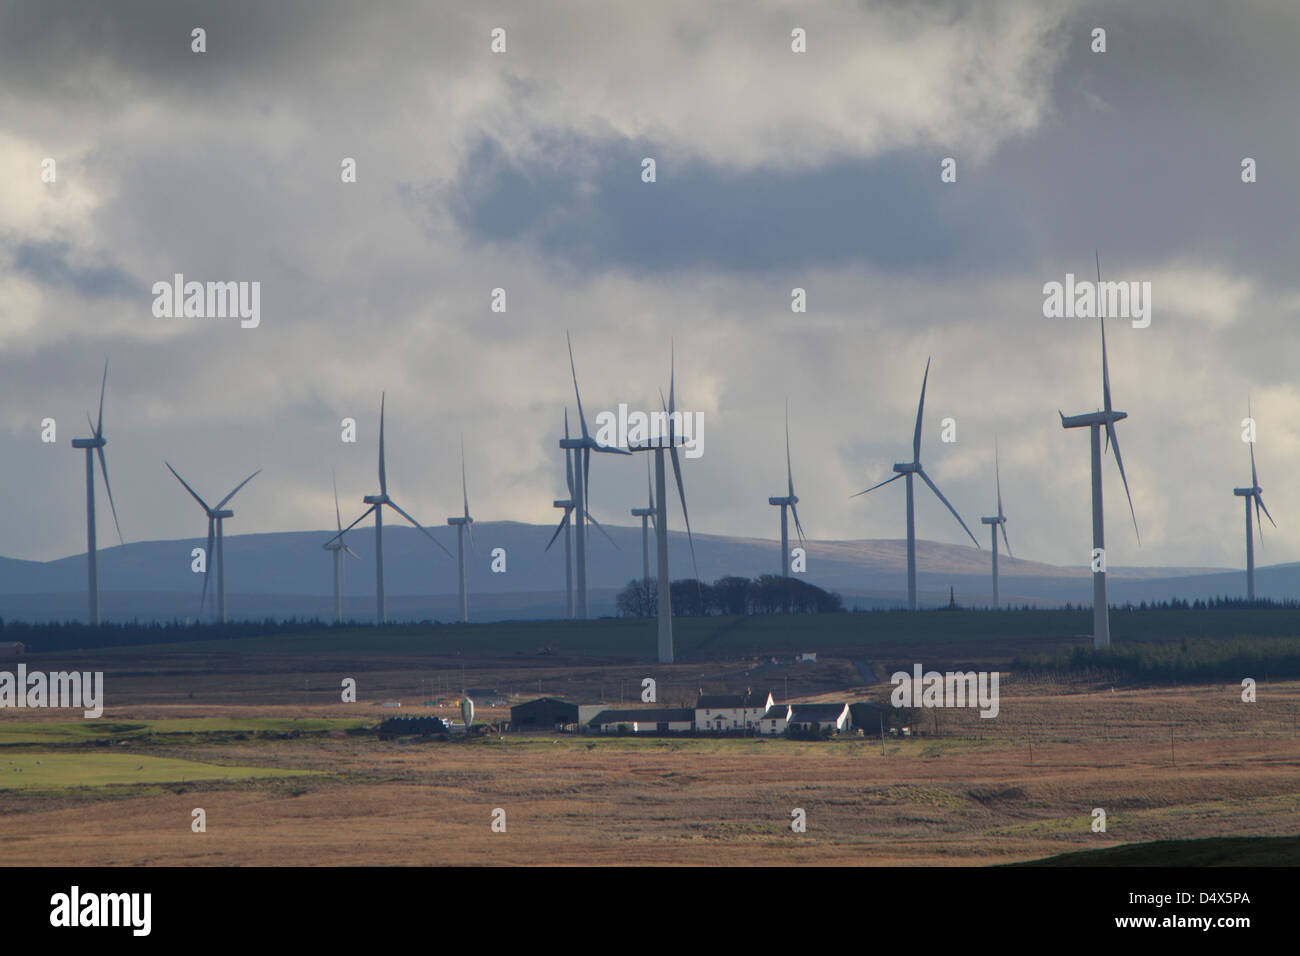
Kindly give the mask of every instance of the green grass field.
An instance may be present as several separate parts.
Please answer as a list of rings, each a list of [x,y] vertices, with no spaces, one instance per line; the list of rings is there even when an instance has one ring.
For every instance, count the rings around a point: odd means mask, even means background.
[[[243,780],[315,775],[317,771],[211,765],[183,759],[146,756],[134,754],[72,753],[15,753],[0,754],[0,790],[52,791],[120,785],[133,785],[223,780]]]
[[[107,739],[119,740],[171,735],[197,736],[272,733],[295,733],[306,734],[360,728],[374,722],[366,719],[228,718],[181,718],[173,719],[126,722],[87,720],[69,722],[0,722],[0,747],[36,745],[80,745],[101,743]]]

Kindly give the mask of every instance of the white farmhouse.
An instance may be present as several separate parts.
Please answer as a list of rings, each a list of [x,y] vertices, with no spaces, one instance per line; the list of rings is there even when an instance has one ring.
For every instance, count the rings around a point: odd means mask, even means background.
[[[760,694],[748,692],[744,694],[726,695],[700,695],[695,706],[695,726],[699,732],[719,732],[739,730],[756,730],[761,719],[773,706],[773,698],[770,692]]]
[[[759,720],[759,732],[765,735],[782,735],[787,728],[792,709],[790,704],[774,704]]]

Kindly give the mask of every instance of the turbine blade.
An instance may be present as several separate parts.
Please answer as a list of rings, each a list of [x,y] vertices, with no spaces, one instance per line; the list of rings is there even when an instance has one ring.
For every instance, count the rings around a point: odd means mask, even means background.
[[[386,494],[386,477],[385,456],[384,433],[384,418],[385,394],[381,391],[381,418],[379,440],[379,458],[378,465],[381,494]]]
[[[355,558],[359,558],[361,557],[348,546],[345,543],[342,547],[342,550],[347,554]]]
[[[463,439],[463,433],[461,437],[462,477],[463,502],[464,508],[463,516],[467,519],[469,518],[469,513],[467,495],[467,488]]]
[[[1136,518],[1119,447],[1117,437],[1114,431],[1114,423],[1107,421],[1107,432],[1110,438],[1110,443],[1115,449],[1117,463],[1125,489],[1135,530],[1135,534],[1140,547],[1140,533],[1137,525]]]
[[[339,508],[339,501],[338,497],[336,475],[332,469],[332,476],[334,495],[336,507],[336,527],[338,531],[342,532],[341,515]]]
[[[109,481],[104,450],[100,445],[96,450],[97,452],[101,470],[114,519],[115,525],[119,538],[120,543],[124,548],[124,541],[122,536]]]
[[[572,508],[565,508],[563,516],[552,537],[544,549],[544,553],[548,551],[558,537],[568,524]]]
[[[582,459],[583,481],[584,488],[583,493],[583,501],[579,502],[575,502],[575,505],[582,508],[584,513],[588,510],[590,484],[589,480],[590,458],[590,448],[583,448],[581,452]]]
[[[1001,530],[1008,556],[1013,556],[1009,545],[1009,542],[1005,528],[1005,521],[1000,523]]]
[[[902,477],[904,473],[900,472],[885,480],[863,491],[850,496],[853,497],[864,495],[876,489]]]
[[[1275,528],[1277,527],[1275,522],[1268,511],[1262,500],[1262,493],[1254,496],[1259,507],[1263,509],[1264,514],[1269,517],[1270,523],[1272,523]],[[1257,515],[1257,521],[1258,519],[1258,513]]]
[[[788,399],[787,397],[785,412],[785,429],[787,460],[788,496],[793,499],[794,495],[789,435],[788,406]]]
[[[647,471],[647,481],[648,503],[648,508],[653,511],[655,507],[653,488],[651,480],[650,456],[646,455]]]
[[[918,406],[918,411],[915,428],[913,445],[914,453],[913,462],[919,462],[920,447],[921,441],[922,420],[926,389],[928,382],[928,372],[930,365],[930,359],[927,357],[927,363],[923,380],[923,385]]]
[[[219,510],[237,494],[237,492],[256,476],[263,469],[259,469],[240,482],[225,498],[219,502],[214,510]]]
[[[205,554],[205,565],[203,585],[199,612],[201,616],[206,597],[213,558],[212,550],[214,539],[214,519],[209,516],[208,521],[208,530]]]
[[[634,453],[629,450],[613,446],[598,444],[593,444],[589,450],[601,453],[610,453],[630,456]]]
[[[669,448],[675,477],[683,512],[684,523],[686,524],[695,577],[698,583],[699,575],[693,543],[693,539],[684,492],[684,487],[680,467],[680,461],[676,446]]]
[[[800,542],[804,543],[806,539],[797,511],[797,506],[792,503],[790,506],[795,522],[796,529]]]
[[[996,437],[995,438],[995,477],[997,488],[997,497],[998,517],[1003,519],[1003,506],[1000,488],[1000,473],[999,460]]]
[[[979,542],[971,532],[954,508],[929,477],[923,470],[919,470],[917,473],[936,495],[945,505],[950,511],[974,543],[980,548]]]
[[[574,479],[573,456],[572,449],[566,447],[565,452],[566,480],[569,498],[572,501],[574,494]],[[567,415],[567,407],[565,413],[565,436],[566,440],[570,438]]]
[[[410,515],[394,502],[390,500],[386,503],[391,507],[432,541],[449,557],[455,560],[455,556],[436,538],[432,534],[432,533],[421,525]]]
[[[101,394],[99,406],[98,424],[95,428],[95,437],[98,438],[102,437],[102,430],[103,408],[106,385],[106,378],[108,366],[108,360],[106,359],[101,387]]]
[[[325,543],[326,546],[337,540],[342,539],[344,535],[372,513],[378,505],[372,505],[349,525]]]
[[[1253,443],[1250,443],[1250,452],[1252,471],[1252,487],[1256,487],[1258,484],[1256,467],[1254,454],[1253,453]]]
[[[569,355],[571,364],[571,370],[575,391],[575,396],[579,412],[581,432],[584,439],[589,437],[588,431],[582,406],[576,376],[576,368],[574,361],[571,342],[571,337],[566,330],[566,340],[568,344]]]
[[[586,512],[586,517],[610,542],[614,546],[616,550],[621,550],[615,541],[593,516],[590,512]]]
[[[169,463],[165,462],[166,466],[197,502],[203,507],[206,512],[217,509],[211,509],[195,491],[184,480]]]

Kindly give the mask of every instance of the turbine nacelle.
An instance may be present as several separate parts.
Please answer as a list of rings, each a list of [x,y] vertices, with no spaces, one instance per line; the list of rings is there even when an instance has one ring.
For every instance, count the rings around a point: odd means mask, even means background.
[[[450,526],[456,526],[473,524],[473,520],[471,517],[458,516],[454,517],[449,517],[446,523]]]
[[[994,516],[990,517],[981,517],[980,522],[985,525],[996,525],[1005,524],[1008,519],[1004,516]]]
[[[553,508],[560,508],[569,509],[574,506],[572,500],[553,500]]]
[[[96,437],[85,439],[73,439],[71,442],[72,447],[78,449],[102,448],[107,444],[107,440],[102,437]]]
[[[233,510],[227,509],[219,509],[208,512],[208,517],[214,519],[223,519],[235,516]]]
[[[1104,427],[1109,423],[1117,422],[1128,417],[1126,412],[1113,410],[1109,412],[1103,411],[1072,416],[1065,416],[1059,412],[1063,428],[1070,428],[1096,426]]]
[[[1262,494],[1262,488],[1257,486],[1252,488],[1234,488],[1232,493],[1236,496],[1251,497]]]
[[[651,508],[632,508],[630,514],[635,517],[655,517],[657,513],[657,509]]]
[[[900,474],[913,473],[918,473],[922,471],[922,466],[918,461],[904,463],[895,463],[892,468],[893,471]]]
[[[391,504],[391,499],[386,493],[378,495],[368,495],[363,497],[363,503],[374,505]]]
[[[799,500],[797,496],[785,496],[783,497],[769,497],[768,501],[770,505],[776,506],[795,505]]]

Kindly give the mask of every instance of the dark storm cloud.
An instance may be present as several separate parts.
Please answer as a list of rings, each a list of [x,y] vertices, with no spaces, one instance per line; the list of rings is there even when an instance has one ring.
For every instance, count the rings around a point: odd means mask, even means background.
[[[57,241],[21,242],[15,245],[12,256],[12,268],[17,272],[28,276],[52,290],[71,290],[82,296],[92,299],[127,295],[140,292],[142,285],[120,269],[110,264],[83,266],[69,262],[72,249],[69,243]]]

